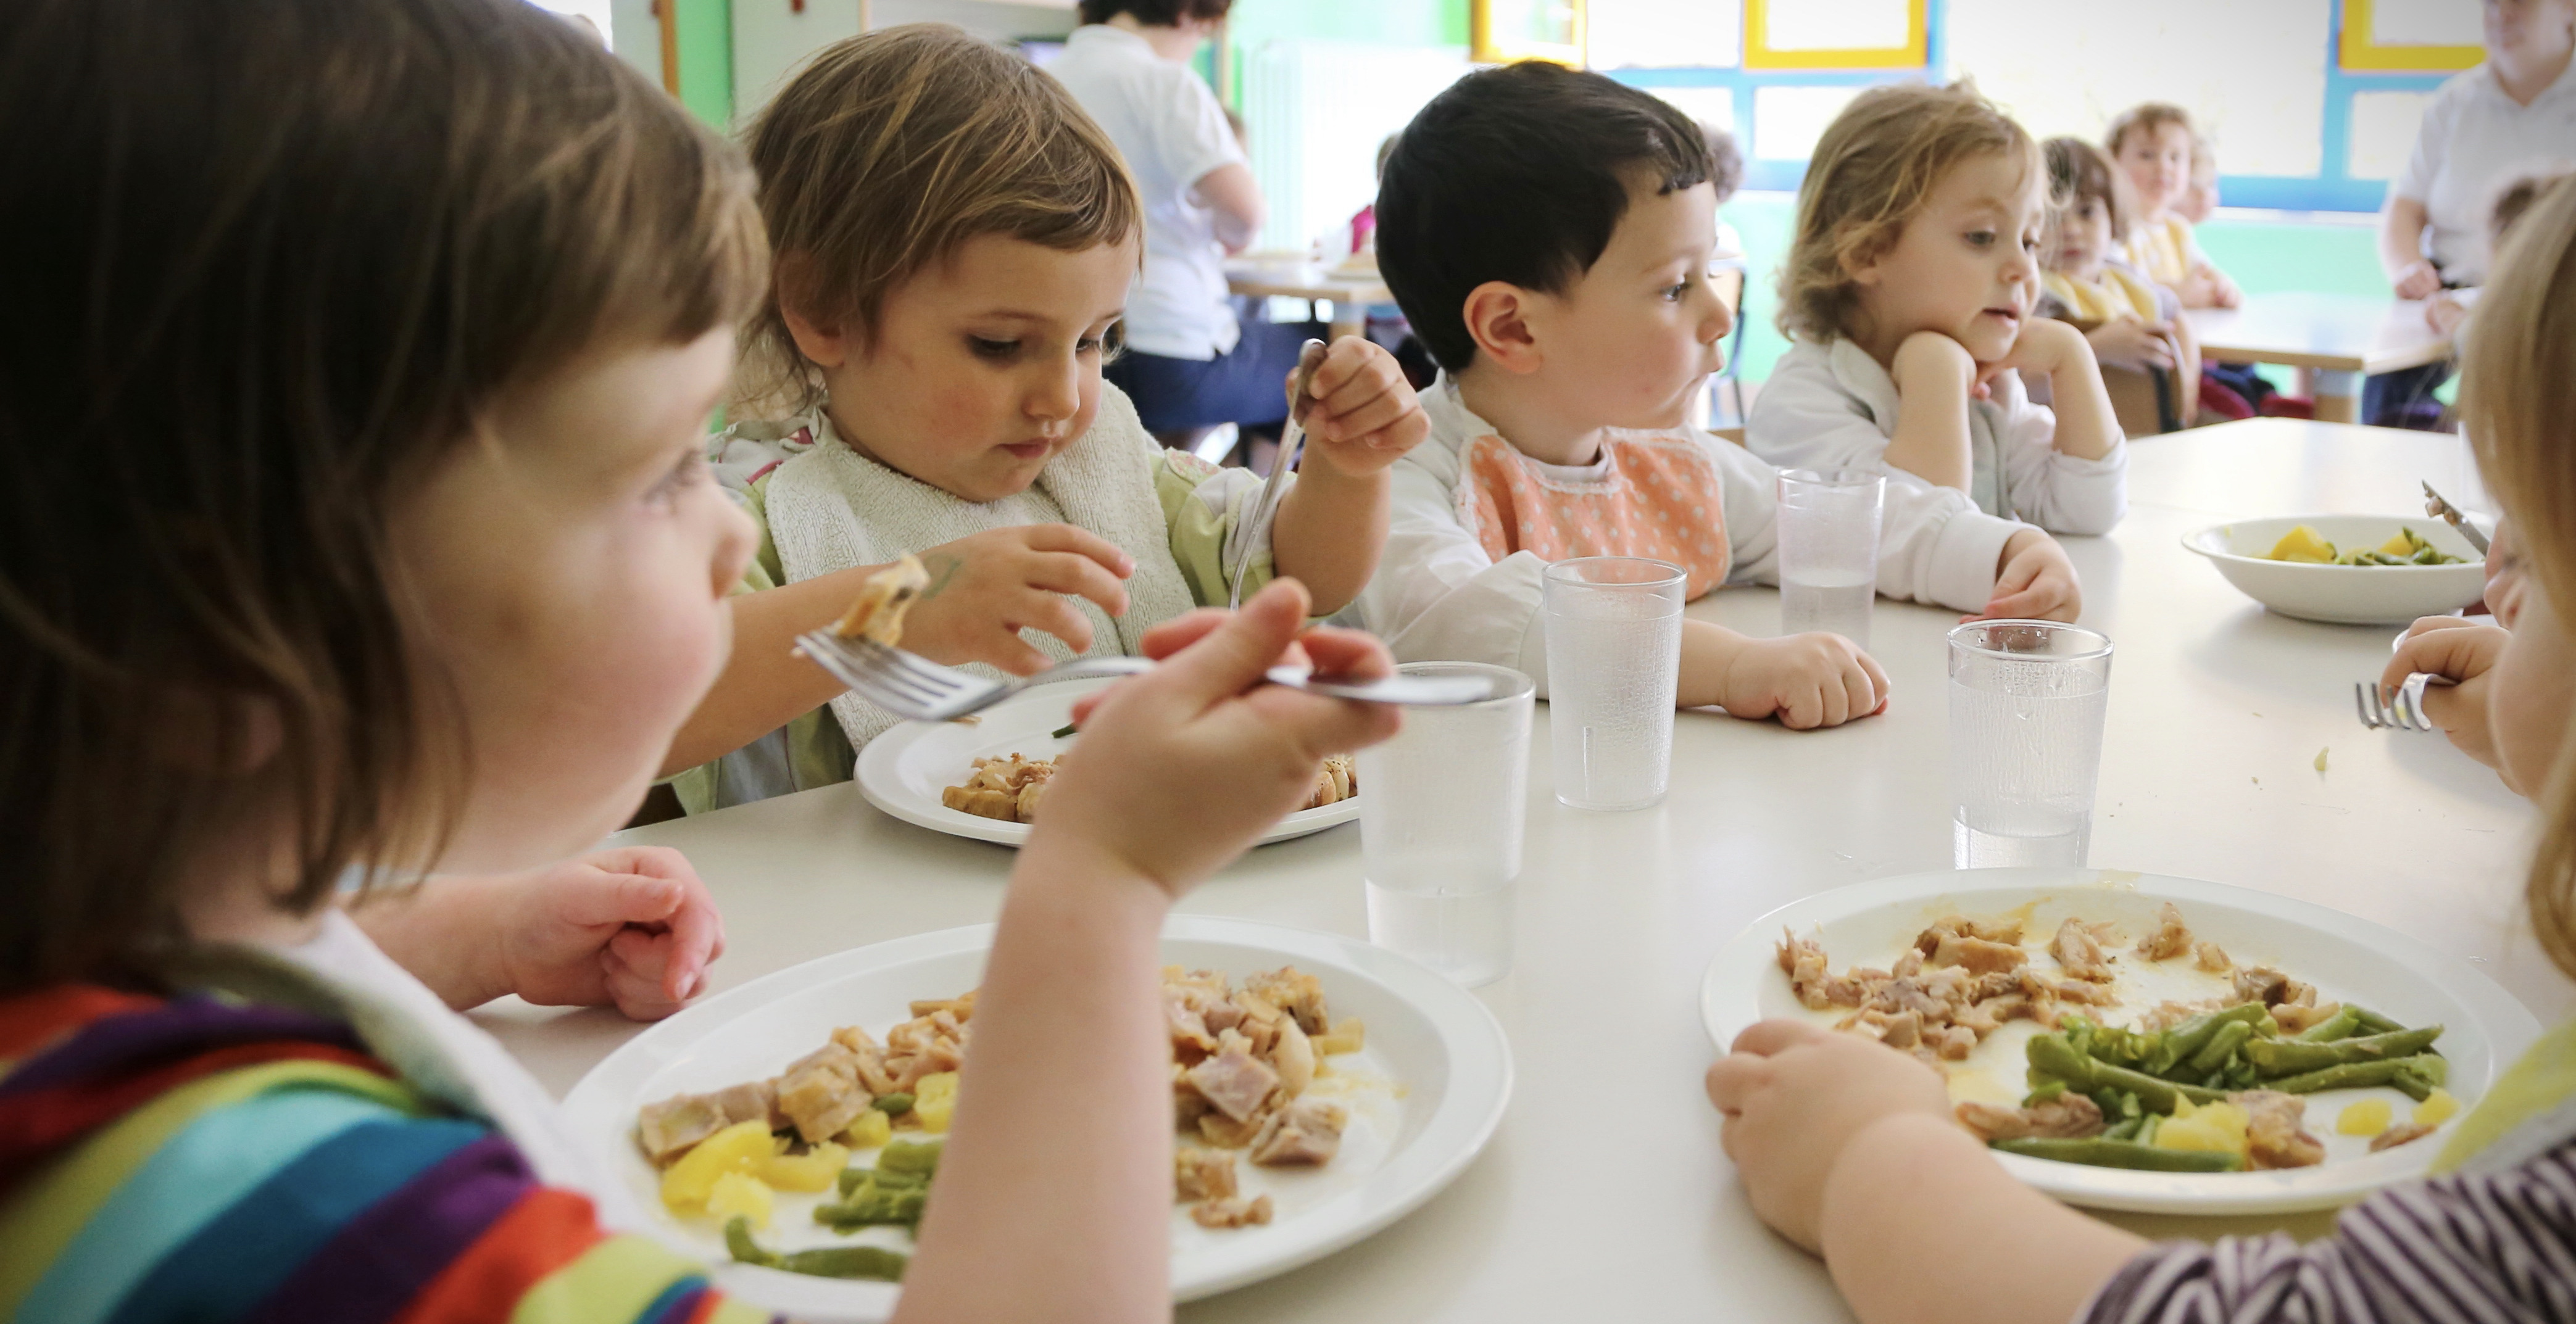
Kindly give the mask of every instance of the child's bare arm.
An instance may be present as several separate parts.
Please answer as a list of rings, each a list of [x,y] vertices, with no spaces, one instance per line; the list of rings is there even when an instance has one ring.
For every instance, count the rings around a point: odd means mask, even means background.
[[[1939,332],[1927,331],[1911,334],[1899,347],[1890,369],[1900,397],[1897,419],[1883,462],[1914,474],[1935,485],[1966,491],[1972,478],[1968,414],[1970,394],[1978,370],[1975,360],[1958,341]]]
[[[1974,1139],[1950,1121],[1947,1094],[1938,1076],[1901,1052],[1804,1022],[1770,1020],[1748,1029],[1707,1076],[1709,1098],[1725,1117],[1722,1139],[1756,1212],[1785,1238],[1824,1257],[1844,1297],[1866,1324],[2043,1324],[2067,1320],[2144,1242],[2066,1209],[2010,1179]]]
[[[1849,641],[1830,633],[1808,633],[1770,639],[1750,638],[1708,621],[1684,620],[1676,703],[1678,707],[1723,706],[1730,715],[1755,721],[1775,717],[1792,730],[1836,726],[1880,711],[1889,693],[1889,681],[1878,663]]]
[[[1390,354],[1360,337],[1344,337],[1329,348],[1312,381],[1315,400],[1306,417],[1308,461],[1301,466],[1297,484],[1283,499],[1272,533],[1274,564],[1278,574],[1296,578],[1308,588],[1319,615],[1336,611],[1356,597],[1374,572],[1387,533],[1390,481],[1386,469],[1426,437],[1429,428],[1417,397]]]
[[[902,647],[944,664],[980,661],[1022,676],[1047,666],[1049,659],[1018,636],[1023,627],[1051,633],[1080,652],[1092,644],[1089,621],[1061,595],[1075,594],[1091,600],[1114,617],[1126,609],[1122,579],[1133,571],[1132,559],[1108,540],[1073,525],[1032,525],[990,530],[921,553],[932,582],[905,617]],[[733,645],[723,673],[675,738],[661,774],[667,776],[734,751],[839,695],[844,687],[810,662],[791,656],[795,636],[838,620],[879,566],[863,566],[732,598]]]
[[[2053,444],[2058,451],[2083,460],[2106,457],[2122,435],[2089,341],[2069,323],[2040,317],[2027,324],[2009,354],[1993,368],[2031,369],[2045,374],[2050,380],[2055,421]]]
[[[1236,614],[1194,612],[1148,635],[1146,652],[1171,659],[1153,674],[1122,683],[1081,715],[1081,751],[1050,788],[1046,815],[1018,860],[978,1002],[953,1132],[896,1317],[898,1321],[1167,1321],[1173,1127],[1156,939],[1171,902],[1237,854],[1307,792],[1322,756],[1383,740],[1398,722],[1391,709],[1322,699],[1258,683],[1262,672],[1298,647],[1324,672],[1379,676],[1392,665],[1375,640],[1340,630],[1300,633],[1308,603],[1296,584],[1275,583]]]

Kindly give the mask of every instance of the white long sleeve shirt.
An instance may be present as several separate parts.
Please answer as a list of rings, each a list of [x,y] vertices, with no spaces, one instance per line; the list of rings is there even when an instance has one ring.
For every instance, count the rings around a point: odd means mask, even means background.
[[[1846,339],[1823,345],[1800,340],[1781,358],[1763,384],[1747,422],[1746,445],[1755,455],[1784,469],[1874,468],[1888,474],[1891,512],[1897,488],[1937,490],[1928,481],[1883,460],[1897,422],[1899,395],[1893,379],[1870,355]],[[2126,441],[2118,439],[2102,459],[2080,459],[2053,448],[2054,413],[2028,399],[2017,373],[2005,372],[1990,384],[1991,399],[1970,401],[1969,418],[1973,471],[1970,492],[1976,506],[1987,513],[2025,520],[2055,532],[2093,536],[2109,532],[2125,514]]]
[[[1461,517],[1461,487],[1473,481],[1461,456],[1472,441],[1501,432],[1467,408],[1446,376],[1422,398],[1431,427],[1428,439],[1393,466],[1389,531],[1377,572],[1354,606],[1361,625],[1379,635],[1401,661],[1466,660],[1513,667],[1531,676],[1545,695],[1547,673],[1541,600],[1544,559],[1524,549],[1496,560]],[[1989,601],[2004,545],[2023,525],[1981,514],[1956,490],[1890,483],[1886,495],[1877,584],[1881,594],[1975,611]],[[1722,484],[1721,513],[1731,555],[1727,583],[1778,583],[1776,468],[1703,430],[1686,432],[1712,455]],[[1545,475],[1569,481],[1599,480],[1604,466],[1542,466],[1523,458]]]

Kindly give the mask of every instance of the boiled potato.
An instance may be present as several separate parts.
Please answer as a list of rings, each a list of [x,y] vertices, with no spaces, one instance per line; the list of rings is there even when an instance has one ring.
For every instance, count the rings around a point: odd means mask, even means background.
[[[2458,1113],[2461,1106],[2457,1098],[2444,1089],[2436,1087],[2424,1101],[2416,1105],[2413,1111],[2412,1119],[2416,1124],[2424,1126],[2438,1126]]]
[[[2334,562],[2337,555],[2334,545],[2309,526],[2297,525],[2284,535],[2267,555],[2270,560],[2325,564]]]
[[[2360,1137],[2374,1137],[2387,1130],[2392,1118],[2392,1108],[2385,1099],[2364,1099],[2346,1106],[2337,1117],[2336,1130],[2341,1134]]]
[[[705,1205],[718,1178],[728,1173],[750,1173],[783,1150],[783,1142],[772,1135],[765,1121],[751,1120],[723,1128],[687,1152],[664,1173],[661,1194],[665,1204],[677,1212]]]
[[[954,1072],[942,1072],[923,1077],[916,1086],[913,1113],[920,1121],[924,1130],[931,1133],[943,1133],[948,1130],[957,1099],[958,1075]]]
[[[770,1187],[758,1178],[740,1171],[728,1171],[719,1175],[713,1183],[706,1201],[707,1212],[721,1224],[737,1216],[745,1217],[754,1229],[767,1229],[774,1207],[774,1195]]]
[[[826,1142],[799,1156],[780,1154],[768,1158],[755,1172],[758,1177],[773,1188],[801,1192],[819,1192],[832,1189],[839,1175],[848,1165],[849,1149],[837,1143]]]
[[[866,1149],[882,1147],[892,1139],[891,1118],[884,1112],[871,1108],[861,1113],[842,1134],[841,1139],[850,1149]]]

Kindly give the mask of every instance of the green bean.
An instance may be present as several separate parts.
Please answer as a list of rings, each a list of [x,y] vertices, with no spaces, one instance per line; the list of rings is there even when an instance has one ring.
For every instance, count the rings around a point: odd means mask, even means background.
[[[2444,1028],[2437,1024],[2410,1030],[2318,1043],[2296,1040],[2269,1041],[2245,1046],[2244,1055],[2267,1076],[2287,1076],[2320,1070],[2333,1065],[2405,1058],[2420,1052],[2438,1038]]]
[[[2326,1020],[2310,1027],[2295,1037],[2300,1041],[2316,1043],[2334,1042],[2352,1037],[2362,1028],[2357,1010],[2347,1004]]]
[[[817,1205],[814,1211],[814,1221],[845,1231],[869,1225],[916,1225],[922,1216],[928,1192],[926,1188],[885,1187],[871,1183],[861,1185],[840,1202]]]
[[[1051,738],[1058,739],[1064,739],[1072,736],[1077,733],[1076,723],[1069,723],[1064,726],[1055,730],[1051,734]]]
[[[878,1166],[880,1170],[905,1173],[917,1173],[925,1176],[935,1173],[942,1149],[941,1142],[914,1143],[899,1140],[890,1143],[879,1157]]]
[[[915,1095],[905,1092],[894,1092],[876,1097],[871,1106],[877,1111],[886,1114],[890,1117],[899,1116],[912,1110],[915,1103]]]
[[[2115,1141],[2135,1141],[2146,1120],[2145,1116],[2128,1118],[2105,1129],[2100,1138]]]
[[[2106,1088],[2134,1093],[2141,1107],[2154,1113],[2172,1113],[2176,1097],[2189,1098],[2196,1103],[2215,1102],[2224,1097],[2220,1092],[2158,1079],[2145,1073],[2097,1061],[2076,1050],[2063,1036],[2040,1035],[2029,1040],[2026,1055],[2031,1068],[2089,1089]]]
[[[2034,1108],[2054,1100],[2063,1095],[2067,1089],[2066,1081],[2054,1078],[2050,1078],[2037,1083],[2021,1104],[2025,1108]]]
[[[2431,1084],[2439,1084],[2446,1075],[2446,1066],[2440,1058],[2428,1054],[2414,1057],[2343,1063],[2291,1076],[2265,1081],[2262,1088],[2286,1093],[2301,1094],[2333,1089],[2393,1085],[2401,1072],[2407,1072]]]
[[[2396,1021],[2367,1009],[2347,1003],[2347,1007],[2354,1012],[2361,1029],[2373,1034],[2392,1033],[2409,1028]]]
[[[2420,1104],[2428,1099],[2435,1087],[2433,1082],[2418,1072],[2401,1068],[2392,1077],[2390,1084]]]
[[[2250,1002],[2220,1010],[2200,1014],[2162,1032],[2162,1043],[2143,1065],[2150,1073],[2161,1076],[2190,1061],[2226,1024],[2237,1023],[2249,1023],[2266,1018],[2262,1004]]]
[[[2254,1036],[2252,1026],[2242,1021],[2230,1021],[2221,1027],[2189,1061],[2190,1068],[2205,1075],[2217,1072]]]
[[[775,1266],[796,1273],[842,1279],[869,1279],[893,1282],[902,1280],[909,1258],[900,1253],[874,1246],[835,1246],[817,1248],[789,1253]]]
[[[2027,1138],[1992,1142],[1992,1148],[2029,1157],[2094,1166],[2140,1170],[2195,1173],[2241,1171],[2243,1159],[2231,1152],[2164,1149],[2131,1142],[2098,1139]]]
[[[735,1215],[726,1222],[724,1235],[729,1253],[735,1262],[774,1268],[780,1267],[780,1257],[758,1246],[751,1236],[747,1215]]]

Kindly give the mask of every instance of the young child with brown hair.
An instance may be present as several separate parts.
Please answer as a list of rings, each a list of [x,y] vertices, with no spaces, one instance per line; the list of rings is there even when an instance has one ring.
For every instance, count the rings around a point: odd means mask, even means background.
[[[1773,1020],[1748,1028],[1706,1078],[1728,1152],[1759,1216],[1798,1245],[1821,1255],[1855,1314],[1867,1324],[2037,1324],[2060,1321],[2204,1324],[2250,1320],[2504,1320],[2561,1318],[2576,1295],[2576,1205],[2566,1195],[2576,1184],[2576,1021],[2548,1031],[2457,1125],[2426,1180],[2395,1184],[2343,1212],[2334,1235],[2302,1245],[2286,1234],[2150,1244],[2020,1185],[1953,1118],[1941,1078],[1909,1055],[1804,1022]],[[2526,889],[2532,927],[2555,964],[2576,976],[2576,685],[2576,637],[2555,603],[2576,597],[2576,448],[2566,445],[2565,420],[2576,416],[2576,183],[2559,182],[2526,217],[2498,264],[2467,361],[2460,405],[2488,487],[2498,495],[2528,551],[2522,613],[2487,689],[2500,764],[2536,798],[2544,818]]]
[[[2178,386],[2166,407],[2171,427],[2189,426],[2198,411],[2199,352],[2176,295],[2130,268],[2122,256],[2134,215],[2134,196],[2126,179],[2100,150],[2079,139],[2059,136],[2042,144],[2057,205],[2044,272],[2040,315],[2080,324],[2099,365],[2157,376],[2159,399]]]
[[[2105,149],[2130,180],[2137,198],[2137,217],[2128,245],[2129,262],[2150,279],[2173,289],[2185,308],[2236,307],[2243,301],[2238,287],[2199,249],[2190,222],[2177,209],[2192,186],[2195,158],[2206,150],[2187,111],[2171,103],[2149,102],[2130,109],[2112,121],[2105,134]]]
[[[824,49],[780,91],[747,135],[778,273],[748,336],[747,404],[717,452],[764,532],[737,618],[735,658],[666,761],[684,806],[696,810],[849,779],[856,750],[897,720],[790,653],[793,636],[839,617],[868,575],[907,554],[920,555],[933,580],[906,620],[904,647],[936,661],[1022,676],[1074,655],[1135,653],[1153,626],[1281,576],[1299,579],[1323,614],[1349,603],[1374,569],[1385,532],[1387,468],[1425,433],[1418,401],[1390,354],[1357,336],[1331,346],[1313,372],[1305,460],[1267,525],[1251,517],[1262,476],[1159,447],[1122,393],[1102,380],[1141,257],[1142,206],[1116,149],[1058,82],[991,44],[942,25],[912,25],[868,33]],[[1248,543],[1252,555],[1241,586],[1228,579]]]
[[[1714,279],[1714,162],[1696,124],[1671,104],[1597,73],[1529,62],[1469,74],[1428,104],[1404,131],[1381,188],[1380,269],[1443,372],[1426,399],[1431,439],[1398,463],[1386,563],[1361,597],[1361,618],[1403,658],[1477,660],[1516,667],[1547,683],[1542,583],[1548,563],[1577,556],[1650,556],[1683,567],[1690,599],[1732,584],[1779,581],[1777,470],[1685,420],[1718,362],[1733,316]],[[1890,486],[1875,587],[1888,595],[1999,615],[2075,615],[2079,588],[2062,549],[2043,532],[1978,512],[1957,492]],[[1888,679],[1876,660],[1841,636],[1819,632],[1753,639],[1705,620],[1684,621],[1675,703],[1803,728],[1840,725],[1880,710]]]
[[[660,930],[667,912],[543,872],[463,889],[440,873],[527,870],[589,847],[632,813],[674,731],[720,668],[752,528],[706,474],[704,425],[731,375],[737,323],[759,299],[765,257],[748,174],[730,148],[576,29],[519,0],[268,0],[257,7],[162,0],[27,0],[0,27],[0,171],[48,186],[0,193],[0,279],[19,315],[0,328],[0,436],[23,460],[0,494],[0,829],[11,871],[0,923],[0,1315],[19,1320],[744,1322],[765,1314],[712,1292],[705,1266],[664,1249],[598,1136],[575,1135],[542,1085],[449,1005],[510,991],[596,997],[602,977],[685,998],[711,943]],[[1304,794],[1322,755],[1385,736],[1390,713],[1254,685],[1303,627],[1304,594],[1275,584],[1232,620],[1202,613],[1141,641],[1167,665],[1107,693],[1015,870],[979,1000],[959,1108],[897,1314],[904,1321],[1169,1318],[1170,1092],[1154,947],[1167,908]],[[1383,671],[1385,654],[1365,638],[1320,630],[1301,641],[1323,670]],[[557,883],[600,905],[554,906]]]
[[[1802,185],[1793,246],[1782,277],[1782,328],[1797,342],[1779,361],[1752,409],[1745,443],[1759,456],[1785,468],[1879,467],[1896,480],[1964,491],[1980,511],[2062,533],[2101,534],[2114,527],[2125,511],[2125,446],[2089,343],[2067,323],[2034,316],[2051,199],[2047,167],[2038,146],[2016,122],[1963,83],[1942,87],[1908,84],[1873,89],[1854,99],[1822,135]],[[2024,372],[2049,381],[2051,405],[2031,403],[2022,380]]]

